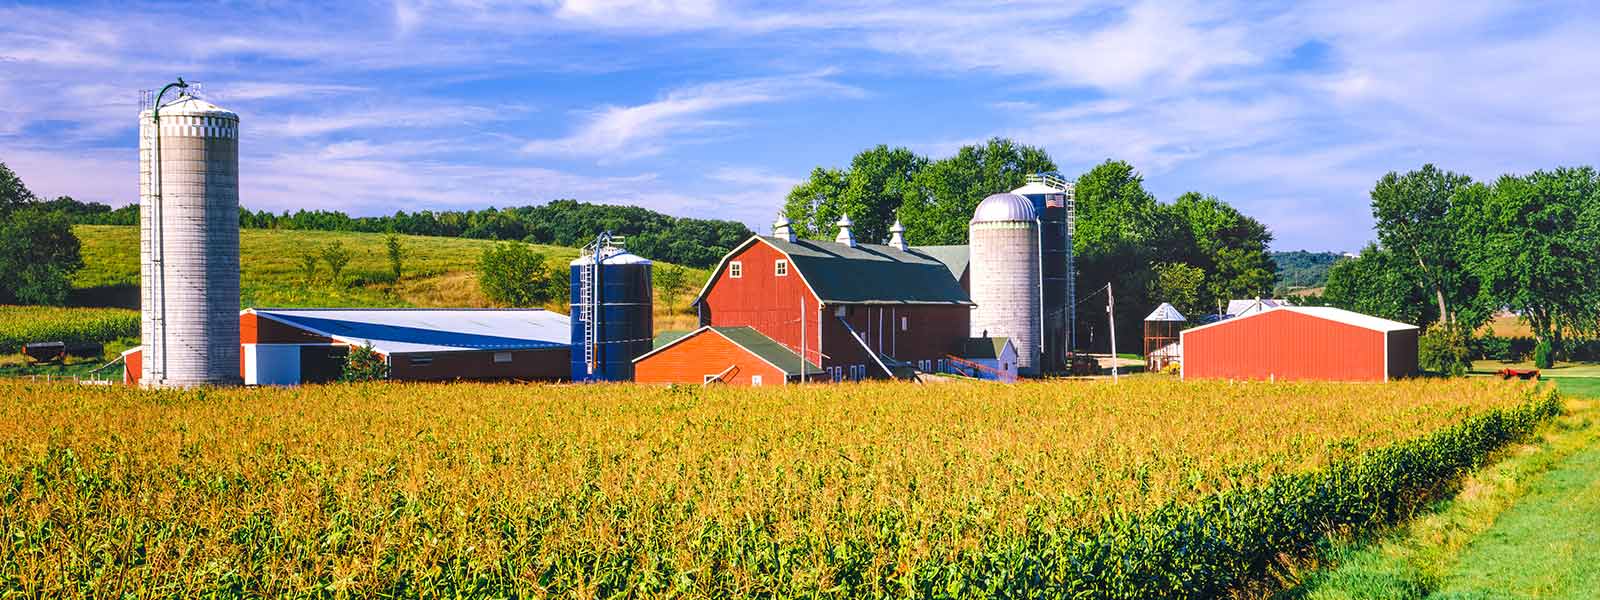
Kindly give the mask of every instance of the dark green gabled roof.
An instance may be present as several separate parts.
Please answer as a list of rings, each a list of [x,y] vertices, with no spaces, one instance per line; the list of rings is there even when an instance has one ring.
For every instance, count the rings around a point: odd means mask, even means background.
[[[787,376],[797,377],[801,374],[800,355],[794,351],[749,326],[738,326],[736,327],[715,327],[711,328],[746,350],[785,372]],[[826,374],[824,370],[807,360],[805,364],[807,376]]]
[[[940,245],[938,246],[920,246],[911,248],[912,252],[926,255],[937,260],[945,265],[953,277],[959,281],[967,272],[970,258],[968,245]]]
[[[692,333],[692,330],[688,331],[680,330],[670,330],[658,333],[654,338],[652,348],[658,348],[672,343]]]
[[[1003,354],[1005,346],[1010,342],[1008,337],[981,337],[979,338],[968,338],[963,341],[961,348],[961,357],[965,358],[988,359],[997,359]]]
[[[944,262],[928,254],[915,251],[907,252],[888,245],[859,244],[854,247],[840,243],[809,240],[788,241],[782,238],[762,236],[763,240],[788,255],[794,267],[806,280],[824,303],[925,304],[972,304],[969,296]]]

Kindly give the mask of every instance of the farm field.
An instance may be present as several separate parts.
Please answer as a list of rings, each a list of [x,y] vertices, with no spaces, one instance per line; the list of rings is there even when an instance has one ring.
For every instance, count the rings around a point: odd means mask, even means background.
[[[241,307],[493,307],[477,288],[476,265],[484,249],[496,243],[491,240],[421,236],[400,236],[406,253],[402,279],[391,282],[384,234],[322,231],[241,229]],[[136,302],[139,274],[138,227],[79,225],[73,228],[81,241],[85,267],[74,275],[73,285],[91,298],[112,294]],[[329,284],[326,264],[320,265],[318,279],[307,285],[300,267],[302,254],[314,252],[337,240],[352,254],[339,285]],[[569,262],[578,255],[578,248],[534,244],[533,250],[546,256],[547,263],[565,274]],[[657,302],[657,318],[670,328],[682,328],[693,324],[693,315],[669,314],[663,302]],[[705,278],[705,270],[690,269],[691,297]],[[566,298],[545,307],[567,313]],[[677,308],[681,311],[689,298],[679,298]]]
[[[1139,376],[1123,382],[921,386],[893,383],[744,390],[659,387],[375,384],[161,392],[0,381],[0,499],[0,594],[97,596],[136,595],[660,595],[706,597],[797,596],[996,596],[1027,590],[1049,596],[1090,591],[1104,597],[1213,594],[1273,571],[1280,557],[1310,548],[1327,527],[1363,527],[1409,514],[1413,504],[1551,416],[1557,405],[1548,388],[1487,380],[1411,381],[1384,385],[1193,383]]]

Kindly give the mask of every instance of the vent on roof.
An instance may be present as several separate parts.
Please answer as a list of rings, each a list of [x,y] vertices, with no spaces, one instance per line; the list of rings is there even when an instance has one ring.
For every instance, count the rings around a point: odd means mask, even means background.
[[[837,223],[838,231],[835,242],[852,247],[856,247],[856,243],[851,230],[853,223],[847,215],[842,215]]]

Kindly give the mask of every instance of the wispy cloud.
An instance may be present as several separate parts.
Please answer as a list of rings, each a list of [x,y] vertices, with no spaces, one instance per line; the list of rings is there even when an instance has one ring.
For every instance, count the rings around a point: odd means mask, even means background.
[[[791,76],[742,79],[701,84],[672,90],[656,101],[632,106],[606,106],[588,112],[576,131],[565,137],[529,141],[522,149],[529,154],[571,157],[600,157],[614,159],[630,159],[659,154],[677,137],[732,124],[729,120],[712,117],[715,113],[736,107],[795,100],[817,96],[860,95],[862,90],[830,80],[833,71],[825,70]]]

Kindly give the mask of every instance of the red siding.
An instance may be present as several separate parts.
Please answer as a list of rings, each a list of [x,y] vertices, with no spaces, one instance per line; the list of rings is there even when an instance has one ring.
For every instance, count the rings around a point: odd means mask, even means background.
[[[723,379],[735,385],[750,385],[752,375],[762,375],[763,385],[778,385],[785,382],[785,373],[746,351],[723,336],[711,330],[703,330],[635,363],[635,381],[641,383],[703,383],[705,375],[716,375],[732,366],[733,370]]]
[[[269,318],[262,318],[252,313],[245,313],[240,316],[241,343],[333,343],[332,339],[311,333],[299,328],[279,322]]]
[[[969,336],[971,308],[961,305],[848,305],[845,319],[872,350],[903,361],[937,360],[958,352],[961,341]],[[822,366],[845,366],[855,364],[875,365],[874,360],[849,339],[850,332],[836,316],[836,307],[827,308],[827,318],[824,329],[824,352],[829,356]],[[907,324],[904,332],[899,329],[902,316]]]
[[[788,276],[775,276],[775,260],[786,259],[784,255],[766,243],[758,241],[729,257],[728,263],[741,262],[741,278],[730,278],[727,274],[728,265],[713,275],[711,286],[701,305],[701,325],[726,326],[749,326],[796,352],[800,353],[801,303],[804,303],[806,342],[806,358],[821,365],[818,346],[821,333],[818,328],[819,301],[806,285],[794,265],[789,266]]]
[[[1263,379],[1362,381],[1383,381],[1388,364],[1385,354],[1386,333],[1287,310],[1278,310],[1183,332],[1183,373],[1185,378]],[[1411,349],[1411,362],[1415,362],[1415,345]]]
[[[136,385],[140,382],[142,375],[142,350],[136,350],[125,355],[124,360],[125,367],[124,378],[124,383],[131,385]]]

